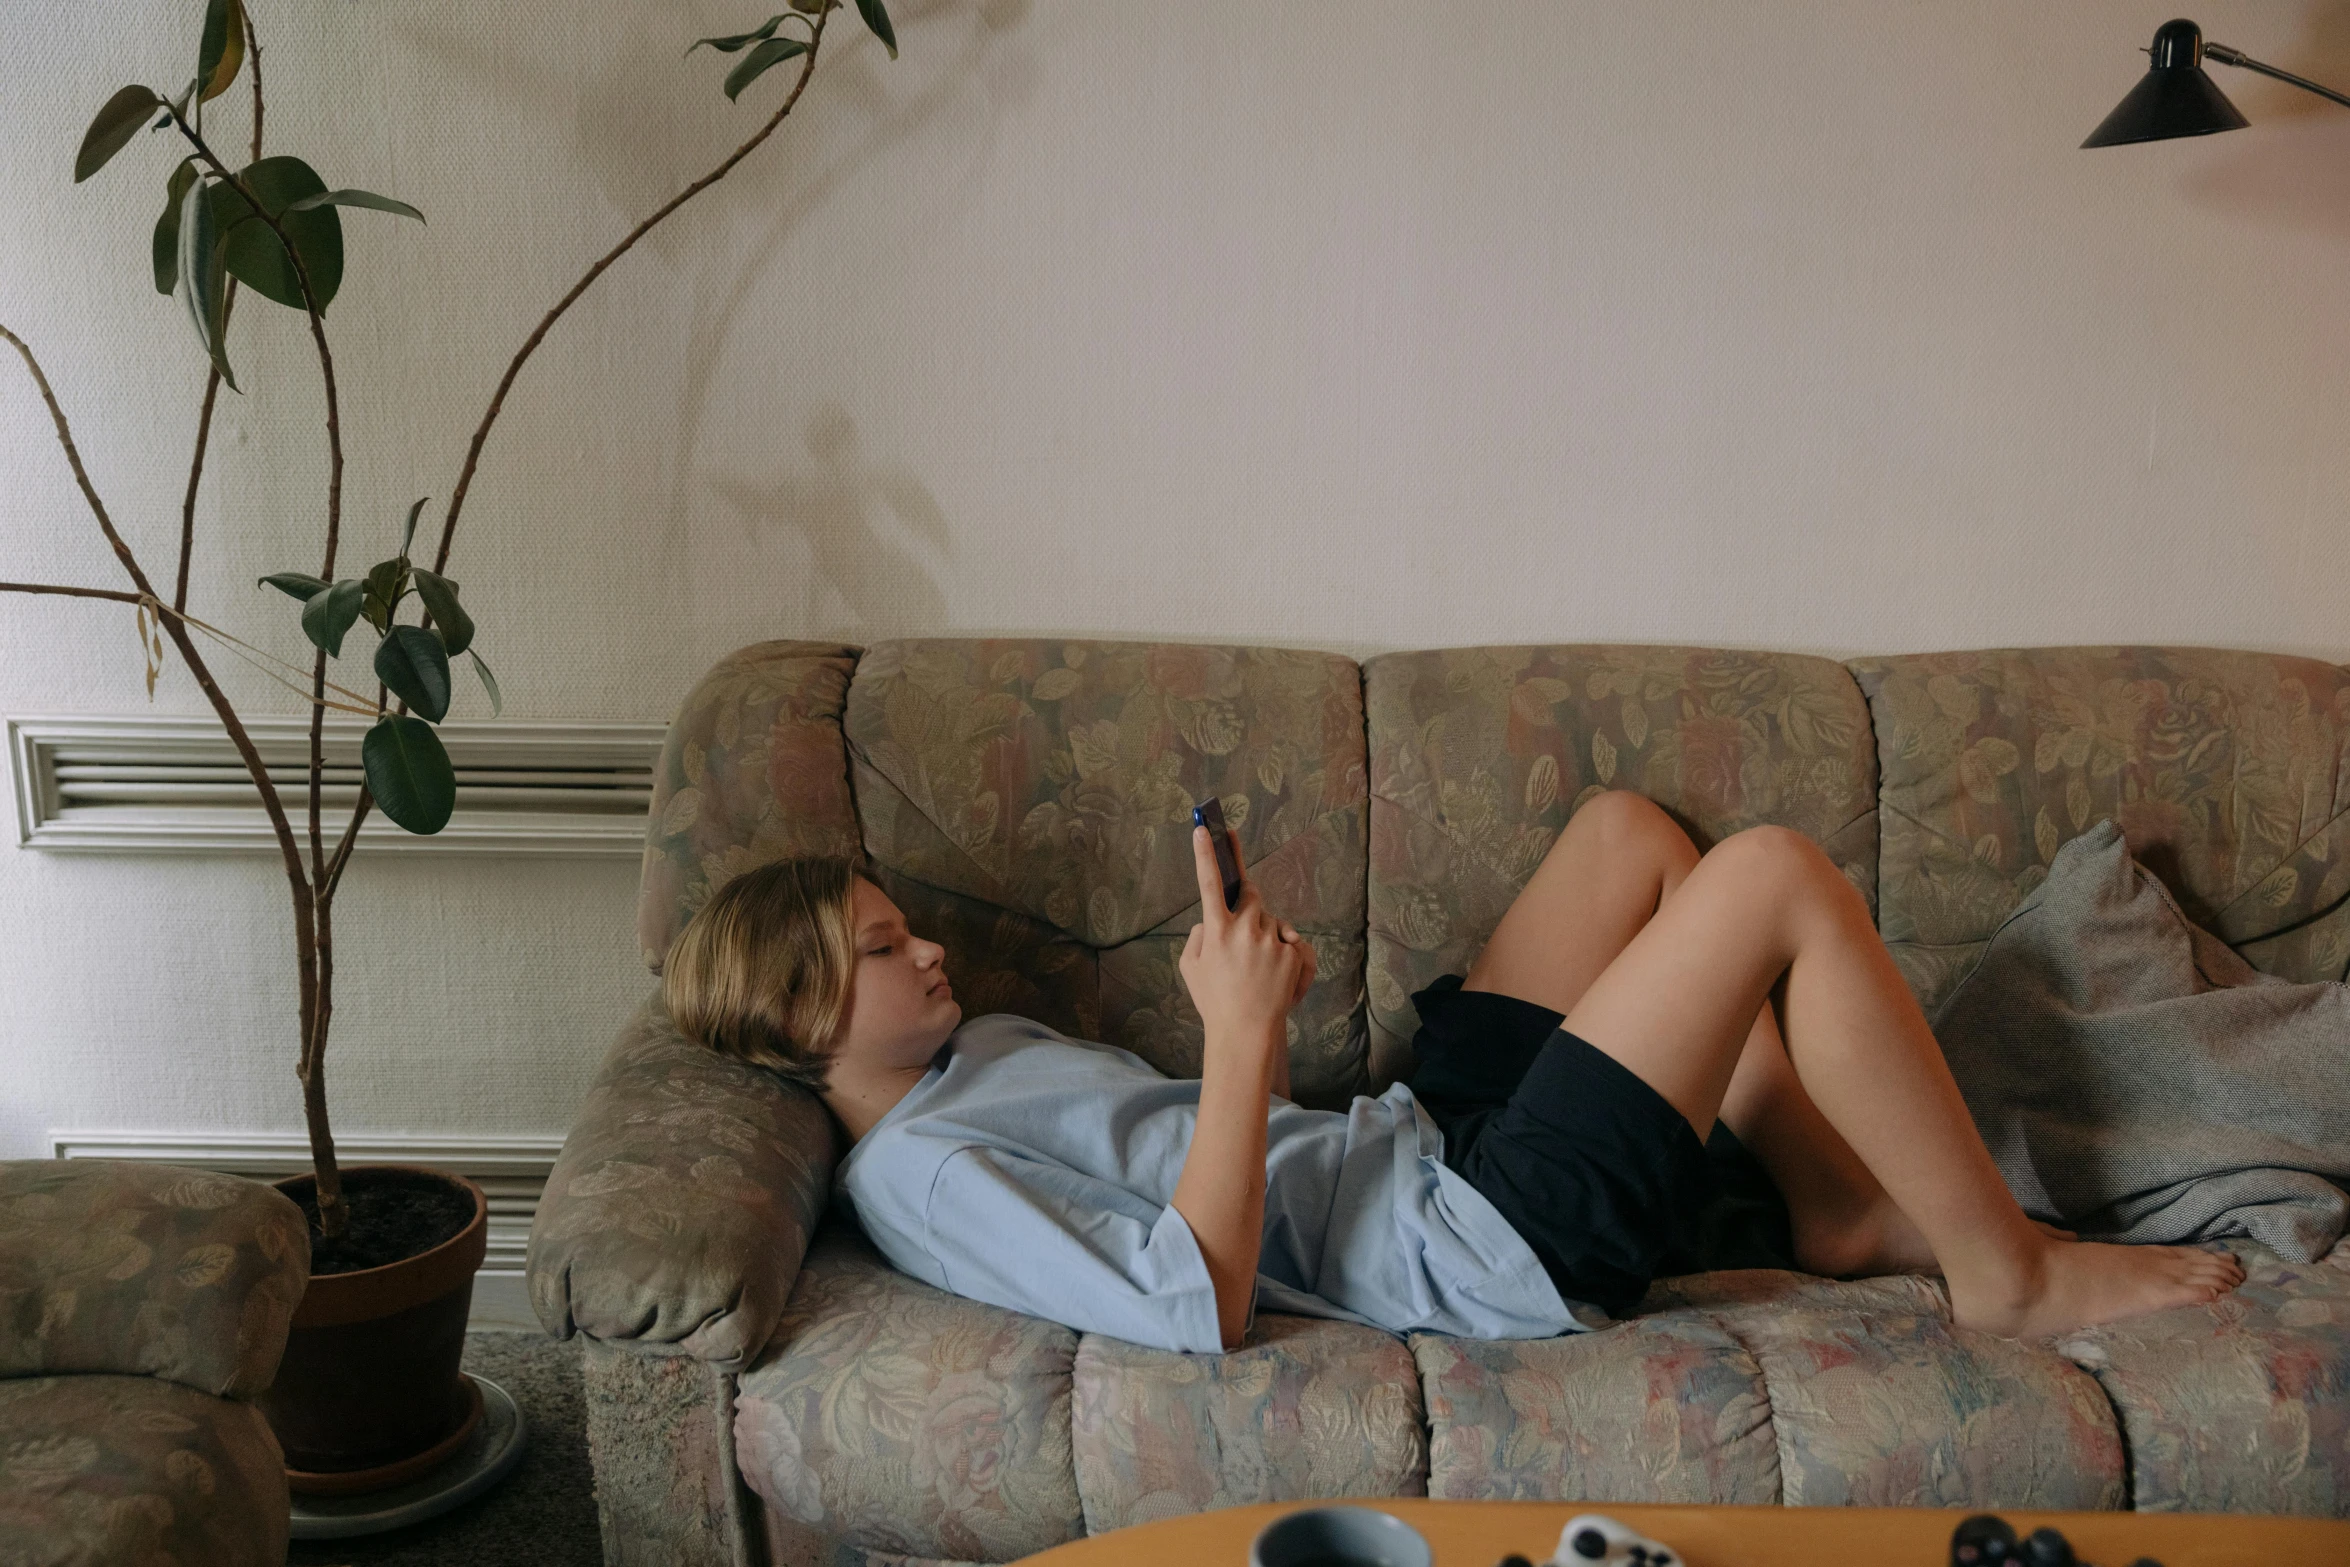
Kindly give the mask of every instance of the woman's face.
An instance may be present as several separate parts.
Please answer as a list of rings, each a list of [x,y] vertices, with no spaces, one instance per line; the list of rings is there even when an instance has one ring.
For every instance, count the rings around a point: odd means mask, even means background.
[[[962,1012],[943,971],[944,948],[913,936],[896,906],[879,888],[860,876],[854,883],[853,906],[855,957],[848,1007],[833,1053],[835,1060],[881,1070],[926,1065],[961,1021]]]

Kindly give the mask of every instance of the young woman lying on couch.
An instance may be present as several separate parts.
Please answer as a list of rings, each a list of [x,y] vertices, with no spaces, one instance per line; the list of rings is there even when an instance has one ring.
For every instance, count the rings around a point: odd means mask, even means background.
[[[1703,856],[1667,814],[1641,796],[1613,791],[1578,810],[1469,971],[1421,990],[1413,1077],[1338,1113],[1288,1102],[1285,1017],[1315,977],[1314,950],[1249,887],[1228,912],[1206,828],[1193,833],[1204,920],[1190,932],[1179,966],[1206,1029],[1201,1079],[1168,1080],[1135,1055],[1001,1013],[964,1022],[934,943],[914,935],[891,900],[843,859],[800,859],[747,871],[722,887],[679,935],[664,964],[664,999],[681,1031],[817,1092],[852,1143],[834,1188],[894,1266],[939,1288],[1079,1328],[1168,1349],[1210,1352],[1239,1345],[1258,1307],[1471,1337],[1533,1337],[1597,1326],[1633,1310],[1653,1277],[1722,1267],[1785,1266],[1823,1275],[1940,1272],[1960,1325],[2023,1338],[2221,1296],[2243,1279],[2234,1257],[2189,1247],[2088,1244],[2028,1219],[2005,1188],[1861,897],[1810,839],[1772,826],[1735,834]]]

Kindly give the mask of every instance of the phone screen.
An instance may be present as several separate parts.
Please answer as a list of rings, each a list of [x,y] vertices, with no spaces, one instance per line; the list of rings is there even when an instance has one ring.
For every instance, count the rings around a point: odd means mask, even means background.
[[[1211,797],[1193,808],[1194,824],[1208,828],[1221,877],[1227,911],[1236,909],[1243,885],[1240,867],[1226,825],[1219,798]]]

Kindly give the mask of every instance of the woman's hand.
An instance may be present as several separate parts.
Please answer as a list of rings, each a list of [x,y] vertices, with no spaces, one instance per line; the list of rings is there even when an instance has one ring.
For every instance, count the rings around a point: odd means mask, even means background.
[[[1206,1026],[1199,1109],[1190,1146],[1170,1203],[1192,1230],[1214,1289],[1220,1335],[1225,1349],[1239,1347],[1254,1303],[1262,1235],[1270,1094],[1289,1095],[1285,1018],[1315,976],[1314,950],[1293,927],[1271,916],[1245,875],[1237,908],[1227,910],[1209,830],[1198,826],[1192,836],[1204,921],[1191,930],[1178,966]]]
[[[1238,907],[1228,911],[1208,829],[1196,826],[1192,835],[1196,869],[1202,896],[1203,923],[1192,928],[1178,965],[1211,1040],[1262,1036],[1268,1028],[1280,1040],[1287,1014],[1311,986],[1318,968],[1313,948],[1293,926],[1272,916],[1244,871]],[[1236,862],[1239,844],[1232,835]]]

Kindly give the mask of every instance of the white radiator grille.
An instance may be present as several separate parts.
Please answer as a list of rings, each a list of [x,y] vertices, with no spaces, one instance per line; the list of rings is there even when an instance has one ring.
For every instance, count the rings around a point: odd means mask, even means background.
[[[34,849],[91,852],[275,851],[275,842],[256,789],[221,724],[207,717],[20,717],[7,723],[20,843]],[[457,774],[456,812],[440,834],[413,836],[371,811],[355,851],[481,852],[634,857],[641,853],[655,767],[665,726],[658,723],[557,723],[459,721],[437,726]],[[246,724],[291,817],[299,823],[307,809],[307,721],[298,717],[252,719]],[[358,794],[363,720],[328,720],[322,794],[329,840],[338,839]]]

